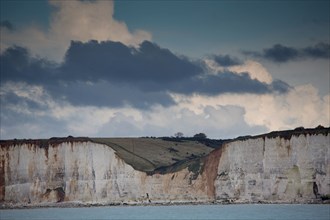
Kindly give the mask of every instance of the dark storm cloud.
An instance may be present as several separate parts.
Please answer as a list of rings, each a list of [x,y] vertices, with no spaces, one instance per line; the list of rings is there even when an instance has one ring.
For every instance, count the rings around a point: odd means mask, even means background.
[[[188,95],[195,94],[217,95],[223,93],[252,93],[259,94],[277,92],[286,92],[289,86],[283,82],[270,85],[251,78],[248,74],[238,74],[227,71],[216,75],[207,73],[203,62],[195,62],[183,57],[176,56],[169,50],[161,48],[156,44],[146,41],[141,44],[139,48],[132,48],[118,42],[109,41],[105,42],[90,41],[86,43],[78,42],[72,42],[66,54],[64,62],[57,65],[46,60],[37,58],[32,58],[25,48],[15,46],[6,50],[0,57],[1,71],[1,83],[5,83],[10,81],[42,86],[55,99],[67,101],[74,105],[80,105],[120,107],[128,105],[142,109],[147,109],[156,104],[167,106],[176,104],[169,94],[172,92]],[[230,57],[219,56],[218,61],[227,66],[238,64],[238,60]],[[15,96],[7,97],[7,102],[15,102]]]
[[[16,81],[41,84],[46,83],[46,84],[51,83],[55,78],[54,74],[56,65],[44,59],[34,58],[31,57],[27,49],[19,46],[15,46],[7,49],[0,55],[0,60],[1,74],[0,76],[1,82],[10,81]]]
[[[116,108],[122,107],[128,105],[141,109],[146,109],[150,108],[153,104],[160,104],[166,106],[174,105],[175,103],[169,95],[169,94],[163,91],[154,91],[144,92],[139,88],[133,85],[129,84],[115,83],[117,84],[103,81],[93,83],[79,82],[69,82],[64,86],[60,86],[61,90],[56,87],[48,87],[48,90],[54,95],[52,96],[60,99],[61,97],[65,97],[67,101],[74,105],[83,106],[110,106]]]
[[[12,31],[13,29],[14,31],[14,26],[13,25],[10,21],[6,20],[0,22],[0,27],[3,27],[7,29]]]
[[[296,49],[280,45],[281,44],[277,44],[272,47],[274,48],[264,49],[264,57],[267,59],[272,60],[276,62],[286,62],[289,60],[293,60],[297,58],[299,54],[299,53]]]
[[[179,93],[186,94],[192,94],[197,93],[209,95],[217,95],[223,93],[253,93],[260,94],[267,93],[271,92],[269,85],[263,83],[259,81],[251,79],[247,73],[240,75],[234,73],[228,72],[224,72],[217,75],[209,75],[205,77],[199,78],[193,78],[181,83],[177,84],[172,90]]]
[[[315,58],[322,58],[329,59],[330,57],[330,45],[325,43],[319,43],[312,47],[307,47],[303,49],[303,53],[307,56]]]
[[[220,66],[227,67],[238,65],[241,65],[243,62],[238,59],[239,58],[232,57],[228,55],[214,55],[213,57],[214,61],[216,61]]]
[[[199,74],[203,71],[201,67],[184,58],[180,58],[166,49],[161,48],[155,44],[147,41],[143,42],[138,49],[128,47],[122,43],[109,41],[105,42],[90,41],[89,43],[72,42],[70,47],[66,54],[65,63],[62,68],[62,71],[67,73],[64,77],[81,80],[90,80],[129,81],[137,82],[140,81],[148,81],[162,83],[171,82],[188,78]]]
[[[312,46],[311,46],[303,48],[297,48],[284,46],[280,44],[276,44],[271,48],[262,49],[264,50],[262,52],[252,51],[243,51],[243,54],[251,56],[258,58],[262,58],[268,60],[279,63],[284,63],[289,61],[293,61],[303,59],[329,59],[330,49],[330,45],[322,42]]]
[[[262,58],[276,62],[286,62],[292,60],[294,60],[298,58],[299,54],[298,50],[297,50],[293,48],[287,47],[280,44],[276,44],[271,48],[264,49],[263,52],[244,51],[243,53],[246,55],[250,55],[258,58]]]

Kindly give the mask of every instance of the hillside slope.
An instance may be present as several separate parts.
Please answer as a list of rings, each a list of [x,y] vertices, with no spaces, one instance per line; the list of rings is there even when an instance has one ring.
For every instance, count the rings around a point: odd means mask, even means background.
[[[186,161],[204,156],[210,153],[214,149],[207,146],[196,141],[166,141],[159,138],[92,138],[91,140],[96,143],[104,144],[108,146],[115,150],[117,155],[121,158],[127,163],[137,170],[148,172],[149,171],[153,171],[162,167],[170,166],[180,161]]]

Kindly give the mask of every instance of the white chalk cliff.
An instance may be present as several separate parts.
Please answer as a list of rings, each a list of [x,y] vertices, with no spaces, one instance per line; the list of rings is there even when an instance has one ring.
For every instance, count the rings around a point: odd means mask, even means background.
[[[321,131],[301,132],[285,135],[281,134],[263,135],[238,139],[226,143],[206,156],[188,161],[186,166],[179,170],[159,173],[138,171],[119,157],[113,149],[107,145],[98,143],[88,140],[64,140],[53,143],[49,142],[42,145],[37,141],[1,141],[0,156],[0,204],[27,204],[36,205],[63,202],[78,202],[86,204],[108,204],[125,203],[129,204],[175,202],[292,202],[301,203],[319,201],[321,197],[330,194],[330,129],[326,128]]]

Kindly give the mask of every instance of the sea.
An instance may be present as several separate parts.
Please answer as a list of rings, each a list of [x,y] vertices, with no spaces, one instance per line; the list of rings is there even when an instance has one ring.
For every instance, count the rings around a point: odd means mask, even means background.
[[[38,219],[47,220],[58,220],[62,219],[69,220],[85,220],[121,219],[126,220],[135,219],[158,219],[162,220],[169,219],[205,219],[248,220],[315,220],[330,220],[330,205],[314,204],[254,204],[236,204],[234,205],[184,205],[162,206],[119,206],[72,208],[43,208],[21,209],[16,209],[0,210],[0,220],[12,219],[23,220],[27,219],[32,220]]]

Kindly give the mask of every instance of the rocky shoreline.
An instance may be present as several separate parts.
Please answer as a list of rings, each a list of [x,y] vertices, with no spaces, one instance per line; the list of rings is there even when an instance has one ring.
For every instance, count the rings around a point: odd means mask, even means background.
[[[315,199],[305,202],[269,202],[265,201],[249,202],[241,202],[227,201],[205,202],[200,202],[196,201],[194,202],[185,202],[187,201],[180,202],[176,201],[166,202],[140,203],[142,202],[136,203],[124,203],[126,202],[120,203],[93,203],[71,202],[49,203],[40,204],[34,205],[36,204],[0,204],[0,210],[11,209],[27,209],[50,208],[80,208],[99,207],[132,206],[168,206],[191,205],[229,205],[252,204],[262,204],[266,205],[273,204],[297,204],[295,205],[304,204],[319,204],[330,205],[330,199],[325,200],[319,199]]]

